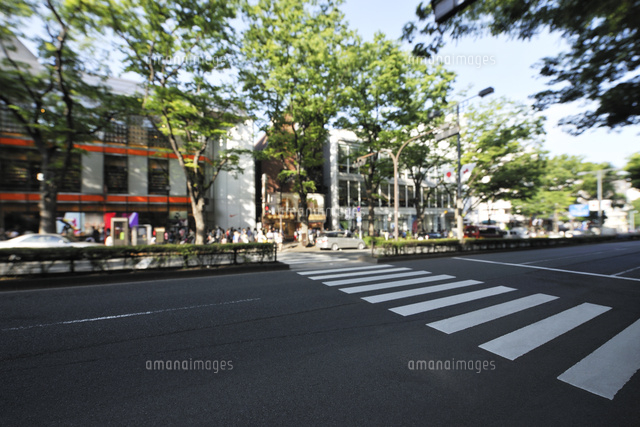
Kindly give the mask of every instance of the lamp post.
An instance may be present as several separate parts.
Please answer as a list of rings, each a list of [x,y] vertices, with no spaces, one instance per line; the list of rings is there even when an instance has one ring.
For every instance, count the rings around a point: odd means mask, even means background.
[[[394,169],[394,239],[397,241],[399,237],[398,234],[398,225],[399,203],[398,167],[400,155],[402,151],[409,143],[439,130],[437,127],[413,137],[404,142],[395,154],[389,149],[383,149],[378,152],[387,152],[392,158]],[[364,165],[364,159],[378,153],[377,151],[357,158],[357,161],[353,164],[359,167]]]
[[[463,207],[461,191],[461,178],[460,174],[461,170],[461,144],[459,128],[460,126],[460,105],[468,102],[475,97],[484,97],[494,92],[493,87],[487,87],[479,92],[475,95],[457,103],[456,104],[456,123],[458,127],[457,138],[457,174],[456,182],[457,186],[456,195],[456,208],[455,212],[456,224],[456,233],[459,240],[463,241],[464,236],[463,229],[462,209]]]
[[[577,174],[579,176],[583,176],[588,174],[592,174],[596,176],[597,182],[597,189],[598,211],[598,226],[601,230],[603,226],[602,209],[602,182],[605,172],[614,171],[618,171],[617,175],[627,175],[627,172],[618,168],[608,168],[594,171],[584,171]]]
[[[629,219],[629,233],[634,233],[636,228],[635,227],[635,219],[634,214],[638,213],[638,210],[630,210],[629,213],[630,218]]]

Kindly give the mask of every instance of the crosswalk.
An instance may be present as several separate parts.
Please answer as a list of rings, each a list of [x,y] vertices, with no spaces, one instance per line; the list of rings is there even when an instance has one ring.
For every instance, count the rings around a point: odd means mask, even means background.
[[[277,260],[291,266],[314,263],[325,263],[348,262],[350,259],[343,257],[328,254],[308,252],[286,252],[277,254]]]
[[[560,297],[539,293],[519,297],[497,304],[491,302],[494,296],[507,295],[519,289],[507,286],[486,287],[484,282],[470,279],[460,280],[449,274],[433,274],[428,271],[390,265],[370,265],[360,264],[349,267],[331,268],[298,271],[299,275],[337,289],[347,294],[369,293],[362,300],[372,304],[390,303],[389,311],[402,316],[412,316],[452,306],[461,305],[473,301],[484,303],[486,307],[425,324],[429,327],[447,334],[452,334],[528,310],[533,310]],[[640,368],[640,319],[558,376],[558,380],[611,400]],[[478,345],[480,348],[509,360],[513,361],[578,328],[591,322],[613,308],[585,302]],[[402,299],[415,297],[428,298],[422,301],[399,305]],[[456,291],[454,295],[440,296],[436,294],[447,291]]]

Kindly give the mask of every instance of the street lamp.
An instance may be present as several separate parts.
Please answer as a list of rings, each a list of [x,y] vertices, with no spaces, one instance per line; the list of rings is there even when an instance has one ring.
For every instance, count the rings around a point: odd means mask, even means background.
[[[602,182],[605,172],[614,171],[618,171],[617,175],[625,175],[629,173],[618,168],[608,168],[594,171],[585,171],[577,173],[578,176],[583,176],[589,174],[595,174],[597,181],[597,189],[598,211],[598,226],[601,230],[603,226],[602,209]]]
[[[395,154],[389,149],[383,149],[377,152],[371,153],[364,156],[358,157],[353,166],[359,167],[363,165],[365,159],[380,152],[385,152],[389,154],[393,160],[394,170],[394,239],[397,241],[399,237],[398,232],[399,201],[398,169],[399,158],[402,151],[409,143],[441,129],[438,128],[434,128],[430,130],[413,137],[404,142]]]
[[[462,241],[464,237],[463,229],[462,208],[461,183],[461,178],[460,174],[461,170],[461,145],[459,129],[460,125],[460,105],[468,102],[475,97],[484,97],[494,92],[493,87],[487,87],[479,92],[475,95],[455,104],[456,110],[456,123],[458,128],[457,137],[457,177],[456,182],[457,186],[456,197],[456,208],[455,212],[456,224],[456,233],[460,241]]]
[[[629,213],[630,218],[629,219],[629,233],[631,233],[635,232],[636,227],[635,226],[635,219],[634,214],[638,213],[638,210],[633,210],[629,211]]]

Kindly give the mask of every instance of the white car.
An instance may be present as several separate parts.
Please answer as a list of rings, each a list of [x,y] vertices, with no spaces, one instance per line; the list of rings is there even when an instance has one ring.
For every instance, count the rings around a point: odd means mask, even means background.
[[[74,242],[63,236],[56,234],[25,234],[6,241],[0,241],[0,249],[9,248],[49,248],[72,247],[79,247],[102,246],[100,244],[92,242]]]
[[[362,250],[366,248],[366,245],[364,241],[355,235],[349,235],[343,231],[331,231],[322,233],[317,239],[316,244],[321,249],[330,249],[335,251],[341,249],[353,248]]]

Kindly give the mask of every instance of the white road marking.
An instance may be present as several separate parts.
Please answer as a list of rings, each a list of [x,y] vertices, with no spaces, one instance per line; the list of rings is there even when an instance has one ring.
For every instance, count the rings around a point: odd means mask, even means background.
[[[623,280],[640,281],[640,279],[609,275],[593,273],[575,271],[544,267],[510,263],[492,261],[476,259],[468,258],[454,257],[453,259],[493,264],[518,267],[525,268],[538,269],[542,270],[560,272],[581,275],[593,276],[598,277],[618,279]]]
[[[143,316],[161,313],[170,312],[200,308],[242,303],[260,300],[260,298],[253,298],[249,299],[230,301],[225,302],[190,306],[151,311],[143,312],[131,313],[109,316],[81,319],[34,325],[2,329],[2,331],[13,331],[30,329],[61,325],[66,325],[91,322],[124,318],[139,316]]]
[[[611,252],[609,251],[600,251],[596,252],[583,253],[575,255],[561,257],[546,259],[532,261],[521,263],[523,265],[531,264],[535,263],[551,261],[566,259],[574,258],[579,257],[583,257],[587,255],[593,255]]]
[[[393,266],[391,265],[380,264],[382,265],[353,267],[332,269],[319,270],[303,271],[297,273],[304,276],[317,274],[330,273],[335,273],[365,270],[379,269],[391,267]]]
[[[488,342],[481,345],[479,347],[508,359],[513,360],[550,341],[611,309],[610,307],[587,303],[582,304],[532,324]]]
[[[534,307],[553,300],[558,299],[558,297],[542,294],[535,294],[478,310],[449,318],[427,324],[429,326],[433,328],[449,334],[482,324],[526,309]]]
[[[372,271],[366,270],[368,271],[363,271],[346,273],[342,273],[326,275],[309,277],[308,278],[312,280],[325,280],[330,279],[345,278],[349,277],[371,275],[376,274],[380,274],[380,271]],[[391,268],[383,270],[382,273],[389,273],[393,272],[408,271],[412,269],[405,267],[399,267],[397,268]]]
[[[369,297],[363,297],[362,299],[371,303],[376,303],[416,296],[439,292],[447,290],[470,286],[483,283],[484,282],[473,280],[465,280],[441,285],[431,286],[420,288],[377,295]]]
[[[438,299],[402,306],[390,309],[392,311],[403,316],[406,316],[429,311],[462,303],[509,292],[516,290],[516,289],[503,286],[499,286],[491,288]]]
[[[613,274],[613,276],[619,276],[635,270],[640,269],[640,265],[639,267],[632,268],[618,273]]]
[[[424,271],[410,271],[412,272],[401,273],[386,275],[376,276],[361,278],[356,278],[324,282],[322,283],[328,286],[336,286],[370,282],[374,281],[391,279],[414,276],[430,274],[430,272]]]
[[[640,320],[638,320],[585,358],[562,374],[557,378],[562,381],[600,396],[613,400],[615,395],[631,378],[640,368]]]
[[[383,283],[379,284],[367,285],[345,288],[340,289],[340,291],[350,294],[391,288],[400,287],[417,284],[421,284],[436,281],[446,280],[455,278],[455,276],[445,275],[439,275],[435,276],[430,276]]]
[[[336,262],[349,261],[349,258],[328,257],[326,258],[313,258],[295,259],[287,260],[280,259],[278,260],[289,265],[304,264],[323,262]]]

